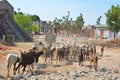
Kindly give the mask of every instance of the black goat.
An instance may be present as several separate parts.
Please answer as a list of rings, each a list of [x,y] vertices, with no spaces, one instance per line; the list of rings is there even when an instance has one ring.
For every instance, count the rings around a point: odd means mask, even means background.
[[[30,65],[34,63],[34,62],[37,63],[39,59],[39,58],[43,53],[43,51],[37,52],[33,52],[32,51],[25,53],[21,53],[21,60],[19,64],[15,70],[16,72],[18,68],[19,70],[20,65],[21,66],[25,67],[23,68],[23,72],[24,72],[27,65]],[[32,71],[31,70],[31,72],[32,72]]]
[[[83,49],[81,47],[78,58],[79,60],[79,66],[80,64],[82,67],[81,61],[82,63],[84,59],[83,56],[84,56],[83,53]]]
[[[104,44],[101,48],[101,56],[103,56],[104,48]]]
[[[61,47],[63,48],[59,48],[57,51],[57,61],[59,61],[59,62],[63,59],[65,58],[65,47]]]

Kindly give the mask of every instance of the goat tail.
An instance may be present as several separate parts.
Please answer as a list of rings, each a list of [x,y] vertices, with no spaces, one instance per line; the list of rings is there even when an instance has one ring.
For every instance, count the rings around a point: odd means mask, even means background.
[[[10,55],[9,53],[6,57],[6,60],[9,60],[10,56]]]

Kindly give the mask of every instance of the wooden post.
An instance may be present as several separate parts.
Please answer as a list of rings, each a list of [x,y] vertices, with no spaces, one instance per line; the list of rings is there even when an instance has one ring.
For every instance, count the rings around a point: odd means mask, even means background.
[[[3,35],[3,42],[2,40],[3,44],[5,44],[11,46],[15,45],[14,44],[14,36],[12,35]]]

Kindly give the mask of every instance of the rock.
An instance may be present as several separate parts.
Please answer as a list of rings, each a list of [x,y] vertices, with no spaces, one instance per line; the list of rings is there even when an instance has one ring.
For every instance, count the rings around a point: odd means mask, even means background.
[[[112,68],[112,71],[115,73],[119,73],[119,72],[118,68]]]
[[[120,80],[120,78],[115,79],[118,80]]]
[[[100,77],[100,74],[99,73],[95,73],[94,76],[96,77]]]
[[[55,80],[63,80],[60,78],[55,79]],[[54,79],[53,80],[54,80]]]
[[[106,68],[102,68],[101,67],[100,72],[107,72],[109,70]]]
[[[14,76],[16,75],[12,76],[10,80],[20,80],[20,76]]]
[[[32,75],[30,73],[26,72],[25,72],[21,74],[21,77],[30,77]]]
[[[75,72],[71,72],[70,75],[75,77],[79,77],[79,76],[78,72],[74,71]]]
[[[4,76],[0,75],[0,79],[2,80],[3,79],[4,80],[6,78]]]
[[[69,80],[66,78],[62,79],[65,80]]]
[[[88,73],[87,71],[80,71],[79,73],[81,77],[87,77]]]
[[[83,74],[88,74],[88,71],[80,71],[80,74],[85,73]]]
[[[35,76],[31,76],[30,80],[38,80]]]
[[[22,79],[25,80],[38,80],[36,76],[32,76],[30,77],[26,76]]]

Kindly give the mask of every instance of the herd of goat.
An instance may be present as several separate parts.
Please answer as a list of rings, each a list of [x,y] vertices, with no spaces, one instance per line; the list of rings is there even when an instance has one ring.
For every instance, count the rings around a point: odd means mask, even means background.
[[[95,45],[87,44],[89,43],[79,44],[79,46],[75,44],[72,45],[68,44],[57,43],[55,44],[50,44],[47,46],[45,46],[45,44],[41,42],[40,43],[33,46],[32,47],[32,48],[26,51],[24,51],[20,50],[20,56],[16,54],[8,54],[6,58],[8,62],[7,67],[7,77],[9,77],[9,73],[12,65],[14,65],[13,70],[13,74],[15,75],[17,70],[20,74],[20,68],[23,68],[23,72],[25,71],[26,67],[26,66],[30,65],[32,66],[31,73],[33,73],[32,71],[34,67],[33,63],[38,63],[40,55],[41,56],[44,58],[44,64],[47,64],[48,62],[49,61],[52,65],[52,61],[53,59],[56,60],[56,64],[61,61],[65,60],[74,59],[72,60],[76,60],[80,63],[77,63],[82,66],[82,62],[86,60],[89,60],[90,62],[90,69],[93,62],[94,66],[94,69],[97,70],[98,60],[98,55],[96,50],[96,46]],[[101,46],[101,52],[103,56],[104,46]],[[18,65],[15,64],[19,63],[18,64]],[[48,60],[49,59],[51,60]]]

